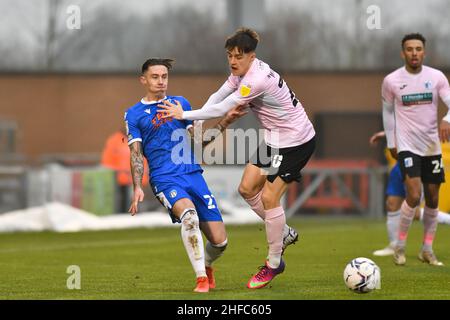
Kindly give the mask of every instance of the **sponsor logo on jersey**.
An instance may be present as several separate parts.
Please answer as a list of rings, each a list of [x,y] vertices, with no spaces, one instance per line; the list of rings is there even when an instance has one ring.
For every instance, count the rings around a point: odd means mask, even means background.
[[[153,126],[155,129],[159,129],[159,127],[167,122],[172,122],[173,118],[161,118],[163,117],[163,113],[156,113],[152,119],[151,122]]]
[[[403,84],[402,86],[401,84],[400,90],[402,90],[407,87],[407,84]]]
[[[171,198],[175,198],[177,194],[177,191],[175,190],[171,190],[169,194]]]
[[[240,92],[241,96],[244,97],[248,96],[250,94],[251,90],[251,86],[241,85]]]
[[[149,109],[145,109],[144,112],[150,114],[151,114],[151,110]]]
[[[432,103],[433,99],[433,93],[429,92],[427,93],[420,93],[416,94],[402,95],[402,102],[404,106],[419,105],[424,104],[428,104]]]

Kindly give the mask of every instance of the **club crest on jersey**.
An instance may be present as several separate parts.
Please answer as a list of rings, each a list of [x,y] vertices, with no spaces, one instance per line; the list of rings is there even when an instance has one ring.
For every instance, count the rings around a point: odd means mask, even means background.
[[[177,191],[175,190],[171,190],[169,194],[171,198],[175,198],[177,195]]]
[[[431,89],[432,87],[432,82],[430,81],[426,81],[425,84],[425,88],[427,89]]]
[[[251,87],[250,85],[246,86],[247,85],[241,85],[240,92],[241,96],[244,97],[245,97],[249,95],[251,91]]]
[[[406,168],[409,168],[413,166],[413,159],[410,157],[404,159],[404,163]]]

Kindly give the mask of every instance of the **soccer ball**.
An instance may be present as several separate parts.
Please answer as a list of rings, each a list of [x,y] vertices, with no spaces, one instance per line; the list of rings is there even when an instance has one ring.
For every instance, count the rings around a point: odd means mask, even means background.
[[[375,289],[381,289],[381,274],[380,269],[375,263],[375,262],[367,258],[362,257],[358,257],[350,261],[345,267],[343,275],[344,281],[347,287],[351,290],[358,293],[367,293]]]

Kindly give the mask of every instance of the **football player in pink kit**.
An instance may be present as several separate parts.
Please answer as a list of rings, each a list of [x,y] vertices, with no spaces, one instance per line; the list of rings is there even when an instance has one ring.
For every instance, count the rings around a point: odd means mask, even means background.
[[[420,34],[408,34],[403,38],[401,55],[405,62],[405,66],[398,69],[385,77],[382,86],[383,110],[383,121],[389,150],[394,158],[398,159],[406,190],[406,198],[401,207],[401,213],[398,236],[394,253],[394,262],[398,265],[404,265],[406,261],[405,252],[406,242],[409,228],[421,199],[422,185],[425,198],[425,205],[423,218],[424,228],[423,246],[419,254],[419,259],[434,266],[443,266],[442,262],[438,261],[433,251],[432,246],[437,227],[438,201],[440,184],[445,182],[440,140],[443,142],[448,141],[450,133],[450,112],[442,119],[439,130],[437,121],[439,96],[450,109],[450,89],[449,82],[441,71],[422,65],[425,55],[425,38]]]
[[[271,155],[269,161],[263,161],[259,148],[257,159],[252,159],[245,169],[239,188],[240,194],[257,214],[264,220],[269,251],[265,265],[261,267],[259,272],[251,278],[247,284],[247,288],[254,289],[265,287],[277,274],[283,273],[285,266],[282,255],[286,246],[296,241],[299,235],[286,224],[286,217],[280,201],[290,182],[300,180],[302,169],[311,157],[315,147],[315,131],[302,106],[284,80],[264,62],[256,58],[255,50],[259,39],[258,33],[250,29],[241,28],[225,42],[231,74],[219,90],[212,95],[201,109],[186,112],[178,105],[166,103],[163,112],[167,112],[166,117],[173,117],[177,119],[202,120],[220,117],[237,105],[248,105],[265,130],[266,154]]]

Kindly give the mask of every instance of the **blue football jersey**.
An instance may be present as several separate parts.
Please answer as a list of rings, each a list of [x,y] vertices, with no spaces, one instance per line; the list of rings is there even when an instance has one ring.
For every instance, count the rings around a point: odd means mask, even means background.
[[[192,110],[189,103],[183,96],[166,96],[165,99],[158,101],[146,102],[142,100],[127,110],[124,117],[127,130],[128,144],[130,145],[136,141],[142,142],[143,151],[144,155],[148,162],[150,179],[152,181],[167,175],[175,176],[198,171],[202,171],[202,169],[196,161],[191,148],[191,141],[186,129],[192,125],[192,121],[187,120],[163,119],[157,111],[159,109],[157,105],[162,104],[163,100],[168,100],[173,103],[179,102],[185,111]]]

